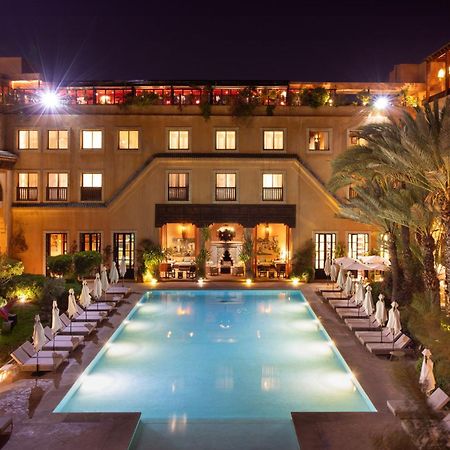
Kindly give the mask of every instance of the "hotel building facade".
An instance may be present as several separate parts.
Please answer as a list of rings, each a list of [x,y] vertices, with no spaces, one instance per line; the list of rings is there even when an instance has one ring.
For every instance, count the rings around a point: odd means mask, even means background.
[[[352,192],[329,193],[326,186],[331,174],[331,162],[349,146],[358,143],[353,131],[369,121],[379,120],[382,113],[373,107],[373,99],[384,95],[392,108],[405,108],[432,96],[426,77],[437,77],[440,68],[432,61],[417,65],[396,65],[388,83],[305,83],[281,81],[110,82],[71,83],[57,88],[41,80],[38,74],[22,73],[20,58],[0,58],[0,229],[0,250],[22,260],[28,273],[46,273],[46,257],[78,250],[110,251],[115,260],[126,258],[129,278],[136,276],[136,251],[142,241],[149,239],[165,248],[173,261],[188,262],[198,254],[201,227],[210,227],[210,237],[206,245],[211,255],[209,265],[222,271],[225,253],[233,274],[239,275],[239,257],[245,234],[252,237],[255,247],[254,267],[259,276],[270,276],[270,267],[275,267],[274,276],[288,276],[293,253],[311,239],[315,245],[314,266],[320,275],[327,252],[334,252],[339,242],[349,256],[357,257],[379,247],[378,231],[366,225],[337,217],[339,206]],[[448,60],[445,56],[444,90],[448,88]],[[49,92],[57,93],[59,104],[49,105],[55,99]],[[224,246],[224,233],[232,233]]]

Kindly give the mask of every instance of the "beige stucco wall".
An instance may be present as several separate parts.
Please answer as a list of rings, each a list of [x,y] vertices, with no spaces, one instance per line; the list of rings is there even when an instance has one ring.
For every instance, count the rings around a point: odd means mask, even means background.
[[[337,241],[346,242],[346,232],[370,230],[367,226],[336,218],[338,204],[323,188],[331,173],[330,161],[347,148],[348,130],[358,127],[367,115],[364,108],[348,107],[311,109],[307,108],[277,107],[275,116],[257,115],[248,120],[240,120],[229,116],[227,107],[213,107],[213,115],[208,121],[201,117],[199,107],[186,107],[180,111],[176,107],[158,106],[128,111],[114,106],[85,106],[57,115],[29,116],[12,114],[6,115],[6,148],[18,152],[20,156],[15,168],[15,181],[18,171],[37,170],[40,175],[40,201],[44,200],[46,171],[70,171],[69,198],[71,202],[79,202],[80,172],[85,171],[102,172],[104,177],[103,200],[109,200],[153,153],[167,153],[167,134],[169,128],[188,128],[191,132],[191,151],[197,153],[214,153],[215,129],[228,128],[238,130],[238,150],[229,152],[227,158],[195,159],[181,156],[173,159],[157,158],[125,188],[108,207],[90,208],[82,207],[14,206],[12,210],[13,233],[23,230],[29,250],[19,255],[24,262],[27,271],[41,273],[44,269],[44,232],[67,232],[69,249],[73,241],[79,242],[79,232],[102,232],[102,246],[112,244],[112,233],[119,231],[136,232],[136,243],[145,238],[159,241],[159,229],[155,229],[154,204],[166,202],[167,171],[186,170],[190,172],[191,203],[214,203],[214,175],[216,171],[232,171],[238,174],[238,201],[242,204],[261,203],[262,174],[265,170],[284,173],[285,203],[297,205],[297,226],[292,232],[292,248],[296,248],[319,231],[338,232]],[[309,170],[293,159],[263,159],[263,131],[265,129],[285,129],[285,149],[282,153],[298,154]],[[307,128],[328,129],[332,132],[330,152],[314,153],[307,150]],[[17,130],[21,128],[37,128],[40,132],[40,150],[17,151]],[[105,133],[103,150],[80,150],[80,133],[81,129],[102,129]],[[136,151],[117,151],[118,130],[126,128],[140,130],[140,149]],[[66,129],[70,131],[69,150],[46,150],[47,129]],[[236,157],[240,153],[254,154],[254,158],[244,159]],[[374,234],[369,247],[376,245]]]

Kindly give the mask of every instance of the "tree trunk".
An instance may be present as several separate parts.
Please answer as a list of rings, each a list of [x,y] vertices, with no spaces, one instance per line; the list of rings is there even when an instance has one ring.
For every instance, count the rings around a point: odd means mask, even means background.
[[[400,269],[398,257],[396,239],[394,233],[389,233],[389,253],[391,265],[392,285],[392,289],[391,300],[398,302],[399,298],[400,274]]]
[[[441,212],[441,218],[443,227],[444,239],[444,255],[445,277],[445,297],[446,307],[449,303],[450,276],[450,201],[446,201],[444,206]]]
[[[435,249],[435,240],[431,234],[423,234],[421,237],[421,243],[423,254],[423,264],[424,268],[423,273],[423,279],[426,291],[429,292],[432,297],[434,304],[435,302],[439,303],[439,281],[436,274],[434,253]]]
[[[402,244],[402,254],[404,275],[403,279],[402,294],[402,298],[404,303],[408,303],[411,301],[413,284],[414,282],[414,274],[413,255],[410,246],[410,229],[406,226],[402,225],[400,228],[400,232]]]

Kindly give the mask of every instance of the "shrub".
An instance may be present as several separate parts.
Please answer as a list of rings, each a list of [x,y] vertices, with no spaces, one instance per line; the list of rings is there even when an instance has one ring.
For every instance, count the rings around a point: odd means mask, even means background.
[[[101,253],[94,251],[84,251],[73,254],[73,262],[75,273],[79,279],[90,275],[99,267],[102,262],[102,257]]]
[[[257,90],[253,86],[248,86],[241,90],[238,95],[237,95],[232,98],[231,109],[231,115],[235,117],[248,117],[252,116],[254,111],[256,107],[259,103],[259,96]]]
[[[10,299],[24,297],[28,301],[33,302],[37,302],[41,300],[43,293],[43,289],[46,277],[42,275],[27,274],[23,274],[12,278],[8,284],[6,291],[6,297]]]
[[[316,108],[321,106],[326,105],[330,98],[329,93],[326,89],[321,87],[310,89],[303,89],[300,94],[300,100],[302,106],[309,106],[313,108]]]
[[[165,256],[163,251],[160,246],[155,244],[149,240],[147,240],[143,242],[142,241],[141,246],[143,246],[142,257],[144,272],[156,278],[159,274],[159,264],[164,260]]]
[[[13,277],[17,276],[22,274],[24,269],[22,262],[14,259],[9,258],[6,254],[0,254],[0,288],[4,287]]]
[[[312,264],[313,260],[314,250],[314,245],[312,239],[310,239],[300,248],[295,252],[293,256],[292,267],[292,275],[298,277],[303,281],[308,282],[313,281],[315,273],[315,271]]]
[[[48,257],[47,264],[48,269],[52,274],[67,277],[73,272],[73,262],[72,255],[68,254],[63,254],[65,255],[61,255],[50,257]]]

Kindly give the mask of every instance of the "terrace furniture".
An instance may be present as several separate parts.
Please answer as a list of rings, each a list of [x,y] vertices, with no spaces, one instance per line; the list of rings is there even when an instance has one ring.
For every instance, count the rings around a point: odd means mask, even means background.
[[[218,276],[219,274],[219,270],[217,266],[210,266],[209,269],[209,275],[212,276]]]
[[[16,361],[21,371],[35,372],[38,371],[52,371],[57,369],[61,365],[64,360],[60,356],[50,357],[37,356],[29,357],[27,354],[21,347],[11,353],[12,358]]]
[[[43,348],[45,350],[53,349],[53,344],[57,345],[55,348],[59,350],[65,350],[72,351],[76,349],[79,345],[83,344],[84,340],[84,336],[64,335],[58,334],[54,336],[50,328],[47,325],[44,329],[45,335],[48,341]]]
[[[389,328],[384,328],[379,331],[359,331],[355,332],[355,335],[360,342],[364,345],[367,343],[392,343],[394,337],[394,341],[400,337],[403,334],[400,332],[393,336]]]
[[[232,269],[232,275],[237,276],[244,276],[244,267],[242,266],[234,266]]]
[[[159,266],[159,272],[161,277],[164,278],[174,278],[175,276],[175,272],[172,266],[172,264],[168,263],[161,263]]]
[[[389,343],[367,343],[366,348],[372,353],[378,355],[390,355],[392,351],[401,350],[405,349],[407,345],[411,344],[411,340],[407,335],[402,334],[396,341]]]
[[[275,264],[275,268],[277,275],[278,278],[285,278],[286,276],[286,263],[280,263],[276,262]]]
[[[107,289],[106,294],[114,294],[126,296],[130,294],[131,290],[129,287],[117,286],[112,286]],[[103,301],[107,301],[105,300],[103,299]]]
[[[189,271],[187,273],[187,278],[191,279],[195,279],[196,275],[196,267],[195,265],[191,265],[189,268]]]
[[[105,298],[102,299],[102,303],[107,303],[105,304],[112,303],[116,306],[119,306],[122,302],[124,298],[124,295],[113,295],[112,298],[109,298],[109,297],[105,295]]]
[[[84,311],[78,304],[77,306],[77,310],[78,314],[76,317],[72,318],[72,322],[94,322],[101,323],[106,317],[106,313],[102,311]]]
[[[30,357],[35,357],[33,356],[40,357],[48,357],[52,358],[56,356],[58,356],[65,360],[67,359],[69,355],[69,351],[58,350],[52,351],[54,350],[41,350],[37,353],[33,345],[28,341],[27,341],[18,348],[20,348],[24,350]]]
[[[12,416],[3,416],[1,417],[0,418],[0,434],[11,433],[13,429],[13,421]]]
[[[354,296],[351,298],[340,300],[329,300],[329,304],[333,309],[340,308],[354,308],[358,306],[355,300]]]
[[[373,331],[380,330],[380,326],[378,322],[374,316],[369,317],[371,318],[348,318],[344,319],[344,322],[351,331]]]
[[[76,335],[87,336],[93,332],[97,326],[97,322],[71,322],[69,318],[64,314],[60,314],[60,318],[65,328],[59,331],[59,335]]]
[[[388,409],[396,416],[403,418],[415,417],[418,413],[416,406],[412,401],[406,400],[388,400],[387,405]],[[440,411],[450,401],[450,397],[440,388],[438,388],[428,397],[427,401],[428,405],[435,411]],[[446,420],[449,421],[448,414]]]
[[[116,309],[115,303],[111,301],[107,303],[103,302],[94,302],[90,304],[88,308],[84,309],[86,311],[100,311],[105,312],[107,315]]]
[[[341,319],[348,318],[364,318],[368,319],[368,317],[366,311],[361,307],[348,308],[344,307],[346,308],[336,308],[335,310],[338,315]]]

